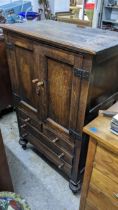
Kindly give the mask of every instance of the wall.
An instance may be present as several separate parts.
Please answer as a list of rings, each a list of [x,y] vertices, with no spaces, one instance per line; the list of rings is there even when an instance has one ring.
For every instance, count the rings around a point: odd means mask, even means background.
[[[32,2],[33,8],[34,11],[38,11],[39,6],[38,1],[39,0],[29,0]]]
[[[71,0],[49,0],[49,2],[52,13],[60,12],[64,12],[69,11],[70,1]]]

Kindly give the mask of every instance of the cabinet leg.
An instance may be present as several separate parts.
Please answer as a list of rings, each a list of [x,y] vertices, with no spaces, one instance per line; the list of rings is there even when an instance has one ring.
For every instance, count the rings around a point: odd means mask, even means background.
[[[19,144],[21,145],[24,150],[28,149],[27,148],[27,143],[29,142],[25,139],[21,137],[20,136]]]
[[[77,183],[73,182],[75,181],[70,180],[69,183],[69,187],[75,195],[77,193],[81,190],[81,185],[80,181]]]

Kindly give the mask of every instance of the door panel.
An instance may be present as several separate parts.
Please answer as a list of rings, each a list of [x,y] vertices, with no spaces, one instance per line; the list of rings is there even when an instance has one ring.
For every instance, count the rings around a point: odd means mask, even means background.
[[[35,102],[33,98],[34,97],[33,90],[33,86],[32,82],[33,78],[32,74],[33,72],[33,62],[32,51],[29,51],[26,49],[21,48],[16,46],[15,48],[16,62],[18,70],[20,85],[19,90],[20,88],[20,96],[22,96],[22,100],[29,104],[30,105],[34,107],[35,107]]]
[[[80,93],[81,87],[80,89],[81,81],[80,83],[81,78],[77,77],[74,73],[74,69],[75,67],[79,67],[81,68],[83,56],[78,56],[78,66],[75,66],[75,55],[71,53],[64,51],[58,50],[58,54],[56,48],[51,48],[44,46],[39,46],[35,45],[34,50],[35,48],[35,56],[36,54],[35,62],[37,67],[38,65],[39,80],[44,82],[44,86],[40,89],[38,108],[39,115],[39,119],[43,121],[48,126],[52,125],[53,127],[54,128],[64,132],[64,133],[69,134],[69,129],[71,128],[75,130],[76,130],[76,123],[72,123],[72,119],[76,122],[77,118],[77,114],[79,105],[79,101]],[[74,107],[73,101],[76,102],[76,107]]]
[[[72,80],[72,73],[71,66],[67,65],[68,64],[61,63],[52,59],[47,59],[47,64],[48,68],[47,69],[48,73],[47,78],[47,84],[48,110],[48,117],[50,118],[57,123],[64,127],[68,129],[69,127],[69,122],[70,104],[71,98]]]
[[[8,57],[9,64],[10,70],[11,79],[12,83],[12,88],[14,95],[19,97],[19,101],[22,101],[23,104],[26,104],[26,107],[30,107],[36,111],[37,109],[37,95],[35,94],[36,90],[36,84],[32,82],[33,80],[37,78],[37,71],[34,71],[34,67],[35,67],[34,63],[34,59],[35,55],[34,56],[33,46],[32,42],[27,39],[9,34],[9,35],[6,36]]]

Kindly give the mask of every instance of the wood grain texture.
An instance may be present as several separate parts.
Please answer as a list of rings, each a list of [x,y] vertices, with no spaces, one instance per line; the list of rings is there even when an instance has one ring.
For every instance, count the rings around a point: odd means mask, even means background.
[[[117,168],[118,164],[118,156],[113,154],[114,153],[109,153],[109,151],[104,149],[101,147],[97,147],[95,158],[94,165],[94,167],[104,174],[105,175],[114,181],[118,184],[118,166]]]
[[[8,107],[13,105],[12,96],[11,84],[10,80],[9,71],[7,58],[5,48],[4,38],[0,38],[0,112],[5,109],[8,108]]]
[[[88,150],[86,165],[85,171],[83,184],[82,189],[81,198],[80,205],[80,209],[78,210],[82,210],[86,209],[85,206],[86,206],[86,202],[87,194],[89,189],[89,185],[90,181],[93,168],[93,162],[95,157],[96,149],[96,143],[91,137]]]
[[[116,210],[118,207],[118,200],[115,196],[118,192],[118,184],[107,177],[108,176],[102,175],[104,174],[100,172],[96,169],[93,169],[93,172],[91,177],[90,186],[90,192],[92,188],[93,193],[94,191],[98,193],[96,194],[99,196],[96,196],[98,200],[98,201],[99,202],[94,204],[97,206],[99,205],[99,209],[101,209],[103,210],[107,205],[107,209],[110,204],[112,206],[111,209],[115,209]],[[89,192],[88,194],[88,198],[86,199],[90,200],[88,201],[93,203],[91,199],[89,197]],[[95,200],[93,201],[95,202]],[[101,208],[100,207],[101,205]]]
[[[117,149],[118,137],[111,133],[109,131],[110,122],[111,118],[101,116],[99,117],[98,117],[89,124],[84,128],[84,132],[85,132],[90,135],[89,149],[91,146],[92,140],[95,142],[96,146],[95,150],[94,157],[95,158],[91,159],[91,153],[88,151],[84,180],[83,184],[81,200],[80,204],[80,210],[90,210],[88,209],[95,210],[114,210],[118,209],[118,166],[117,168],[118,162],[118,156]],[[87,172],[86,171],[89,171],[89,160],[92,167],[92,173],[87,176]],[[115,104],[111,109],[116,108]],[[111,144],[108,143],[111,142]]]
[[[1,134],[1,130],[0,132],[0,191],[11,191],[11,192],[13,191],[13,187],[11,178],[9,170],[6,156],[4,147],[3,142],[2,136]]]
[[[78,190],[85,164],[88,142],[84,137],[82,129],[85,124],[94,118],[94,114],[90,114],[89,110],[103,101],[107,97],[118,91],[118,83],[115,82],[112,90],[113,80],[116,81],[116,78],[118,66],[117,60],[118,56],[118,48],[116,38],[116,34],[110,32],[88,29],[79,29],[75,26],[51,21],[42,21],[35,23],[26,23],[19,25],[9,25],[3,26],[5,34],[5,38],[7,49],[8,58],[12,83],[12,87],[17,108],[17,112],[20,134],[20,143],[25,145],[28,141],[38,148],[38,150],[43,152],[45,157],[49,158],[58,168],[57,162],[60,163],[59,168],[70,178],[70,182],[73,186],[75,191]],[[112,64],[115,60],[116,67],[113,67],[112,81],[111,82],[111,68],[109,68],[106,61],[108,58]],[[25,116],[31,120],[24,125]],[[114,49],[114,53],[110,55],[111,49]],[[100,68],[102,72],[102,80],[99,71]],[[96,54],[100,56],[98,62],[97,60]],[[98,81],[100,81],[101,87],[99,87]],[[105,40],[105,44],[103,46],[103,40]],[[93,98],[93,92],[91,91],[95,89]],[[105,58],[103,61],[103,53]],[[59,161],[61,157],[63,161]],[[100,96],[99,100],[96,99]]]
[[[96,139],[96,140],[98,143],[106,148],[117,155],[118,155],[118,139],[117,135],[112,134],[110,130],[110,124],[111,118],[109,118],[100,116],[94,120],[86,126],[84,128],[84,132]],[[94,132],[94,129],[92,130],[92,128],[94,128],[97,130]]]
[[[75,50],[79,49],[79,51],[83,51],[88,52],[92,54],[95,54],[104,50],[106,50],[110,48],[118,46],[117,32],[104,31],[100,29],[82,28],[77,27],[76,25],[70,24],[47,20],[48,21],[43,21],[19,24],[15,24],[11,25],[10,24],[0,25],[1,28],[14,31],[15,32],[17,32],[21,34],[25,34],[36,39],[47,42],[47,41],[53,44],[57,43],[57,45],[65,46]]]

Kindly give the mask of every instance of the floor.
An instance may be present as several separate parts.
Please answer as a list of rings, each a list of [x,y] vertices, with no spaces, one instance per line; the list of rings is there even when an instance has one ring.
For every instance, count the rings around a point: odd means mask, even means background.
[[[2,133],[6,150],[8,160],[11,174],[14,187],[15,191],[16,192],[26,199],[30,206],[32,210],[79,210],[80,195],[74,195],[69,188],[68,181],[64,179],[61,175],[46,162],[35,152],[33,151],[33,147],[29,144],[27,149],[25,152],[18,143],[19,137],[16,115],[15,112],[3,116],[0,120],[0,128],[2,129]]]

